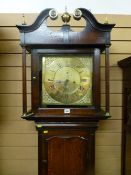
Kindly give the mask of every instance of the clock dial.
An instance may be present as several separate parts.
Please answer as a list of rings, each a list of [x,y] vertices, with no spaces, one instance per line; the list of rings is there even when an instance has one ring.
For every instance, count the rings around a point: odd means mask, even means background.
[[[92,103],[92,57],[90,56],[52,56],[47,57],[43,57],[42,60],[42,104],[47,105],[77,105],[75,106],[82,105],[91,105]]]

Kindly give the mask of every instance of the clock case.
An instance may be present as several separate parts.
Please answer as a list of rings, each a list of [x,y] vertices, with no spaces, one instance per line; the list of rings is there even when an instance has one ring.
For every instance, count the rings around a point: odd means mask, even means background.
[[[63,24],[60,30],[56,31],[52,31],[47,25],[47,18],[49,18],[49,13],[51,9],[46,9],[40,13],[35,22],[31,25],[16,25],[20,32],[20,38],[22,50],[22,56],[23,64],[22,62],[23,82],[23,113],[22,118],[29,120],[33,120],[36,122],[45,121],[49,122],[70,121],[79,121],[98,120],[107,118],[110,116],[109,113],[109,48],[111,44],[110,41],[110,33],[115,24],[102,24],[97,21],[91,12],[86,9],[80,8],[78,9],[82,11],[82,16],[86,22],[86,25],[83,30],[79,32],[75,32],[71,30],[71,26],[68,24]],[[49,55],[57,55],[61,56],[65,55],[89,55],[93,55],[93,76],[92,83],[93,105],[85,107],[77,106],[78,107],[68,106],[64,106],[58,107],[56,106],[43,108],[41,105],[41,83],[42,79],[41,74],[41,57]],[[26,56],[27,50],[31,55],[31,110],[27,112],[27,90],[26,67]],[[100,75],[100,61],[102,51],[105,55],[105,110],[101,110],[101,104]],[[69,108],[66,110],[64,109]]]

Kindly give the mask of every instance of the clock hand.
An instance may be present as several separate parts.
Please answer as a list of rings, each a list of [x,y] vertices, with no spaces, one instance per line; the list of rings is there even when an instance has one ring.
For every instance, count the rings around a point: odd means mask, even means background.
[[[68,89],[69,80],[67,78],[64,82],[64,91],[67,91]]]

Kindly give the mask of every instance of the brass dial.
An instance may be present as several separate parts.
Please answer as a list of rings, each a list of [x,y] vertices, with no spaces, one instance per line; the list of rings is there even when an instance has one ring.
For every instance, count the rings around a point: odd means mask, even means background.
[[[43,97],[42,98],[42,102],[43,104],[58,105],[90,105],[92,102],[92,57],[86,56],[81,57],[67,56],[68,57],[62,56],[58,56],[56,57],[43,57],[42,62],[42,93]]]

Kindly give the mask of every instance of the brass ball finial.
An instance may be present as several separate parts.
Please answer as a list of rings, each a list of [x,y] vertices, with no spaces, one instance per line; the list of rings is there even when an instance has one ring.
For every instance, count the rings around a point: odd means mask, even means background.
[[[71,16],[67,11],[67,7],[65,7],[65,11],[62,15],[61,17],[63,22],[67,24],[70,20]]]
[[[55,9],[51,9],[49,12],[49,15],[52,20],[53,20],[57,19],[58,15],[57,11]]]
[[[77,9],[75,9],[73,16],[75,20],[80,20],[82,16],[82,14],[81,10]]]

